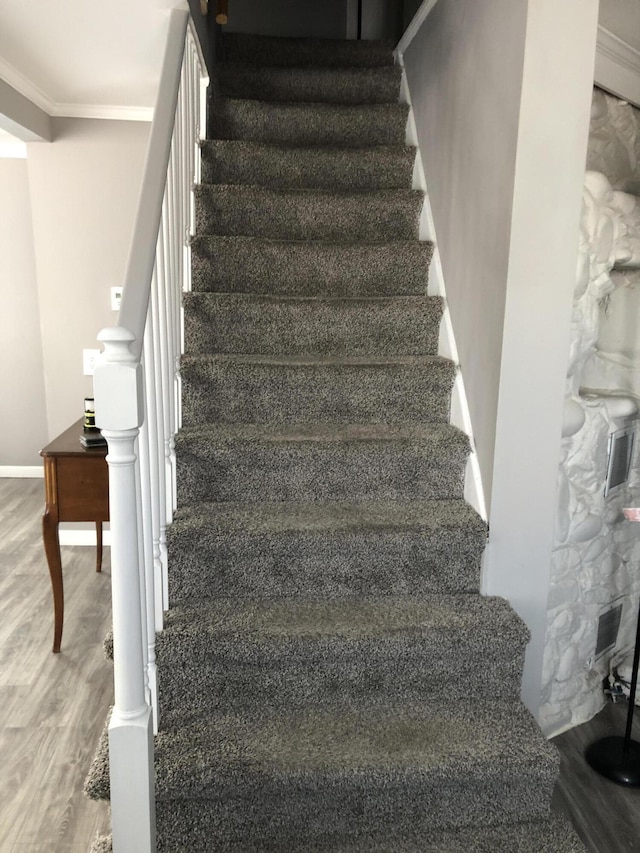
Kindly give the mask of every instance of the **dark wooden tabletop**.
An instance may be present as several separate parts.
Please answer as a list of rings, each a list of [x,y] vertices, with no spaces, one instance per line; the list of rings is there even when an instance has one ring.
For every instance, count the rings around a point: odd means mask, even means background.
[[[80,419],[41,450],[40,455],[44,457],[49,456],[86,456],[105,457],[107,453],[107,445],[91,448],[85,448],[80,443],[80,438],[83,433],[83,425],[84,419],[81,417]]]

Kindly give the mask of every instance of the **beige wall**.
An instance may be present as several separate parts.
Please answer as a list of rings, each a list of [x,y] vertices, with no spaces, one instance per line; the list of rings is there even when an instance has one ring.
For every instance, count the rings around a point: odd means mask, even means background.
[[[485,494],[490,501],[506,284],[527,4],[523,0],[449,0],[437,3],[403,56],[415,115],[451,315],[470,409]]]
[[[149,126],[145,123],[81,119],[53,119],[53,144],[28,144],[28,168],[39,301],[48,437],[53,438],[82,414],[83,397],[92,394],[92,379],[82,374],[82,349],[100,347],[95,338],[102,327],[113,324],[115,316],[110,307],[110,287],[122,282],[140,184]]]
[[[485,560],[483,591],[507,598],[531,631],[523,675],[523,699],[535,714],[539,709],[561,432],[580,211],[594,66],[598,0],[462,0],[439,0],[406,51],[405,59],[455,337],[459,353],[489,512],[490,537]]]
[[[47,430],[41,338],[28,180],[26,159],[0,159],[0,305],[0,365],[0,466],[35,466],[41,463],[39,451],[46,442]]]

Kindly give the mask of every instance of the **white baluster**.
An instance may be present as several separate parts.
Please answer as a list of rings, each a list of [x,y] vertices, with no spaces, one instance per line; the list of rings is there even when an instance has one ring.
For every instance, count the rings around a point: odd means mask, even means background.
[[[152,550],[154,585],[154,595],[155,631],[161,630],[163,625],[163,613],[167,606],[165,594],[166,559],[163,560],[163,547],[166,553],[165,534],[164,503],[161,499],[165,488],[165,476],[161,437],[161,425],[158,411],[159,391],[161,394],[161,361],[156,344],[159,324],[157,308],[158,298],[158,280],[155,272],[152,285],[150,310],[145,337],[145,363],[154,367],[145,373],[146,385],[147,417],[151,466],[151,508]]]
[[[140,499],[138,503],[138,522],[141,575],[141,617],[143,629],[143,658],[147,701],[151,704],[153,711],[154,733],[157,733],[158,706],[155,643],[156,628],[155,621],[155,606],[152,518],[152,496],[154,488],[152,481],[152,461],[150,453],[150,444],[148,410],[146,405],[145,418],[140,430],[137,444],[139,460]],[[148,388],[147,371],[146,365],[143,360],[143,373],[145,384],[145,397]],[[145,335],[145,350],[147,347],[147,335]]]
[[[138,501],[135,444],[143,417],[143,383],[141,366],[134,358],[129,348],[135,337],[128,329],[117,327],[103,330],[98,337],[106,349],[94,372],[94,391],[96,402],[96,420],[107,441],[110,484],[110,520],[112,535],[111,547],[115,701],[109,729],[112,828],[114,853],[152,853],[155,849],[155,814],[152,712],[145,695],[141,588],[137,515]]]

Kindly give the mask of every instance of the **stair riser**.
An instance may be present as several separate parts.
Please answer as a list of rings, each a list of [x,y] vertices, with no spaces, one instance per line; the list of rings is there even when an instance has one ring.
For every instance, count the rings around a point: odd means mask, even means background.
[[[363,240],[377,241],[417,239],[419,219],[423,198],[421,193],[409,191],[394,191],[367,196],[312,192],[270,191],[258,188],[209,185],[202,185],[196,189],[196,229],[199,234],[236,235],[292,240]]]
[[[285,424],[391,423],[402,424],[449,420],[450,392],[454,377],[454,365],[439,364],[423,369],[412,366],[404,369],[392,368],[301,367],[287,368],[280,365],[184,365],[181,371],[183,383],[183,425],[195,425],[203,422]]]
[[[318,189],[348,191],[411,189],[415,149],[399,148],[389,149],[385,148],[337,151],[333,149],[274,147],[256,146],[242,142],[214,141],[205,144],[202,149],[202,182],[217,184],[245,184],[276,189]]]
[[[185,505],[201,501],[224,501],[399,500],[416,498],[439,499],[462,499],[466,454],[451,453],[448,458],[434,460],[432,451],[408,444],[287,442],[264,444],[238,441],[226,446],[202,448],[200,453],[184,446],[177,453],[178,502]]]
[[[261,355],[357,357],[368,356],[435,355],[438,347],[438,326],[442,310],[442,300],[423,297],[408,297],[401,302],[379,301],[329,301],[264,299],[259,297],[192,293],[185,295],[185,349],[188,354],[237,353]]]
[[[475,825],[485,827],[510,822],[549,818],[549,802],[555,781],[552,775],[539,773],[535,768],[523,766],[519,771],[500,775],[496,778],[470,775],[462,778],[421,778],[418,772],[410,770],[390,781],[383,770],[374,775],[365,771],[348,778],[316,780],[280,777],[269,785],[262,779],[236,790],[232,779],[221,779],[219,789],[212,793],[213,800],[204,799],[164,801],[160,798],[157,803],[160,850],[179,850],[180,836],[174,835],[176,826],[193,826],[192,850],[235,849],[229,845],[239,844],[238,850],[334,850],[334,846],[327,846],[327,836],[338,844],[346,838],[366,837],[373,840],[372,850],[377,849],[376,840],[383,842],[411,835],[428,839],[434,830],[459,828]]]
[[[218,78],[222,94],[228,97],[269,101],[312,103],[316,102],[353,105],[368,104],[398,103],[400,91],[401,69],[396,67],[338,69],[330,68],[287,68],[253,66],[236,63],[224,63],[219,66]]]
[[[421,533],[375,532],[371,530],[320,532],[286,532],[255,535],[241,532],[210,537],[171,526],[167,536],[171,572],[169,576],[169,596],[174,605],[236,596],[240,599],[292,597],[326,598],[330,600],[365,596],[477,592],[480,576],[480,558],[485,538],[483,532],[460,530],[443,531],[436,538]]]
[[[408,106],[400,105],[377,105],[368,107],[351,107],[324,105],[290,104],[270,104],[253,101],[231,99],[213,102],[209,115],[209,139],[241,139],[272,144],[283,144],[307,146],[336,145],[340,146],[367,147],[378,145],[405,145]]]
[[[428,268],[433,246],[428,243],[391,243],[365,246],[316,243],[303,244],[225,237],[195,239],[192,244],[193,286],[195,291],[218,291],[310,296],[326,295],[343,297],[401,295],[425,295],[428,283]]]
[[[524,649],[496,637],[492,643],[474,643],[474,639],[450,629],[438,638],[374,641],[308,639],[303,641],[262,642],[258,647],[239,640],[226,640],[213,634],[197,638],[168,636],[158,643],[157,654],[163,726],[184,725],[215,712],[242,712],[257,695],[264,710],[303,713],[306,709],[367,708],[419,702],[426,697],[444,696],[447,702],[490,699],[499,696],[509,700],[516,700],[520,693]],[[184,695],[189,695],[189,709],[185,718]]]

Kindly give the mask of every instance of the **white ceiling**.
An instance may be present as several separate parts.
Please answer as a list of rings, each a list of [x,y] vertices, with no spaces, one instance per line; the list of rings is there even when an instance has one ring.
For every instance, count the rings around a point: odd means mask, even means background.
[[[43,0],[0,0],[0,77],[51,115],[116,116],[120,109],[123,117],[136,117],[135,111],[140,110],[140,118],[146,117],[154,104],[170,10],[176,7],[187,8],[185,0]]]

